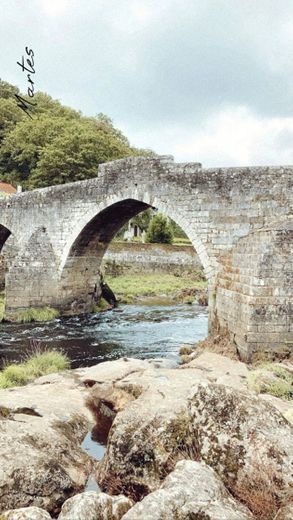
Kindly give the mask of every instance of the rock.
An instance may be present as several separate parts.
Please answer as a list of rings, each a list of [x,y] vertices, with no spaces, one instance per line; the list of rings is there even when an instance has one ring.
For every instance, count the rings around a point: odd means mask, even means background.
[[[277,514],[274,520],[292,520],[293,518],[293,503],[292,503],[280,509]]]
[[[93,417],[84,404],[88,391],[83,384],[83,380],[90,379],[103,382],[119,380],[131,373],[140,373],[151,368],[165,366],[165,362],[160,360],[148,361],[122,359],[112,363],[106,363],[93,367],[44,376],[25,386],[0,391],[0,511],[34,505],[46,509],[54,514],[59,511],[64,499],[83,490],[88,477],[92,470],[92,460],[80,447],[81,442],[94,425]]]
[[[292,428],[279,412],[266,402],[259,400],[256,396],[221,385],[209,383],[200,383],[194,391],[189,401],[190,433],[196,441],[197,449],[201,459],[214,468],[228,487],[235,489],[254,481],[255,477],[262,478],[264,485],[268,476],[275,485],[274,492],[281,497],[284,489],[288,489],[292,482],[293,444]]]
[[[26,508],[23,508],[11,510],[1,514],[0,516],[0,520],[51,520],[49,513],[44,510],[37,507],[30,507]]]
[[[131,500],[121,495],[113,497],[103,493],[98,493],[93,491],[89,491],[76,495],[68,500],[63,504],[61,512],[57,520],[120,520],[125,513],[132,507],[133,503]]]
[[[259,477],[263,486],[274,484],[274,494],[280,498],[291,483],[291,466],[293,454],[292,428],[280,413],[272,406],[246,390],[240,392],[237,388],[238,381],[245,388],[246,382],[244,374],[246,370],[243,364],[228,360],[226,374],[217,367],[212,369],[205,358],[201,361],[200,356],[196,361],[197,367],[172,370],[146,370],[139,374],[133,373],[115,383],[115,388],[131,393],[131,398],[117,414],[110,430],[106,453],[97,469],[97,480],[102,490],[111,494],[119,492],[137,500],[158,489],[162,481],[174,467],[174,461],[184,458],[204,461],[216,471],[228,487],[240,496],[244,493],[247,499],[249,482],[255,482]],[[93,390],[96,399],[100,389],[96,386]],[[110,406],[115,409],[115,401]],[[137,398],[133,399],[136,390]],[[237,373],[233,379],[233,371]],[[267,482],[267,474],[271,480]]]
[[[185,520],[188,518],[196,518],[204,520],[253,520],[253,517],[249,510],[242,505],[236,502],[229,494],[222,483],[213,470],[206,465],[198,462],[184,460],[177,463],[175,470],[167,476],[163,483],[158,490],[145,497],[142,501],[137,503],[123,516],[123,520],[136,520],[140,519],[147,520]]]
[[[0,390],[0,404],[10,409],[10,414],[5,418],[0,416],[0,510],[14,509],[32,505],[46,509],[51,512],[57,511],[64,499],[83,489],[92,468],[92,460],[79,446],[92,424],[92,419],[84,404],[84,397],[86,393],[71,373],[46,376],[33,384],[8,390]]]
[[[51,512],[57,511],[65,498],[83,489],[92,468],[92,462],[90,458],[80,447],[80,443],[88,430],[88,424],[82,416],[74,416],[71,421],[62,422],[42,417],[19,415],[13,419],[0,420],[0,429],[1,460],[0,475],[0,509],[5,510],[34,505],[46,509]]]
[[[227,386],[235,388],[238,390],[247,390],[248,386],[247,378],[250,372],[246,364],[242,362],[231,359],[225,356],[209,352],[204,352],[191,361],[179,369],[193,368],[197,370],[201,370],[203,374],[210,381]]]

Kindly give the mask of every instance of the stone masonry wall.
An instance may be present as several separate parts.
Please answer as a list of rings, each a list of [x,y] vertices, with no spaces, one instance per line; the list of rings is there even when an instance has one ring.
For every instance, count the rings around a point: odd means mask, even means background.
[[[162,272],[167,273],[174,272],[179,274],[195,272],[202,269],[200,261],[192,246],[181,246],[165,244],[161,244],[126,242],[112,242],[109,246],[103,259],[102,265],[105,270],[105,274],[115,275],[119,274],[149,272]]]
[[[251,361],[257,351],[262,350],[267,352],[285,354],[293,351],[293,308],[292,303],[293,269],[292,255],[293,251],[293,219],[280,222],[268,228],[257,231],[240,240],[235,248],[223,257],[222,269],[219,273],[217,280],[216,301],[216,311],[219,317],[219,326],[231,332],[242,358]]]

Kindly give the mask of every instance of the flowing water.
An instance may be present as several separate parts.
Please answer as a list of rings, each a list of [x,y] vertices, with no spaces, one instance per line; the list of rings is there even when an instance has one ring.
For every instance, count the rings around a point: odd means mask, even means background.
[[[47,323],[15,324],[4,323],[0,324],[0,366],[5,362],[19,361],[31,350],[34,344],[38,342],[47,348],[61,349],[71,360],[71,367],[74,368],[94,365],[100,362],[125,357],[149,358],[154,357],[168,357],[178,362],[178,348],[184,343],[193,343],[207,336],[207,324],[208,318],[207,309],[194,304],[190,305],[183,304],[173,305],[145,305],[122,305],[114,310],[93,314],[57,319]]]

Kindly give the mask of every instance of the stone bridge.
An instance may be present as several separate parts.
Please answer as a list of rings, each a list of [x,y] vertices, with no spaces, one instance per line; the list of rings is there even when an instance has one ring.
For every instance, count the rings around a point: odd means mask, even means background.
[[[199,163],[175,163],[170,155],[154,158],[129,158],[100,165],[97,178],[89,180],[51,187],[15,195],[0,201],[0,248],[6,263],[6,316],[12,319],[19,310],[29,307],[52,306],[64,313],[78,313],[90,309],[93,288],[98,279],[98,269],[109,243],[122,225],[135,215],[151,206],[175,220],[188,235],[201,260],[209,285],[209,329],[229,332],[243,359],[249,360],[254,353],[261,349],[275,351],[292,348],[292,238],[293,233],[292,204],[292,167],[270,167],[203,169]]]

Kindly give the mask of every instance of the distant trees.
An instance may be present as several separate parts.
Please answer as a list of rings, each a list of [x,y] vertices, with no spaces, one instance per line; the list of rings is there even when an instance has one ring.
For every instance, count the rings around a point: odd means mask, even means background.
[[[146,237],[146,241],[152,243],[163,243],[172,244],[173,240],[173,233],[170,225],[167,219],[164,215],[160,214],[156,214],[152,219],[149,225]]]
[[[115,128],[110,118],[104,114],[100,114],[95,117],[85,117],[81,113],[63,105],[45,93],[37,92],[34,97],[35,106],[31,110],[34,119],[29,119],[17,105],[14,94],[19,93],[19,89],[0,79],[0,179],[15,184],[22,184],[26,189],[30,189],[90,178],[97,175],[99,164],[132,155],[150,155],[152,152],[131,147],[128,140],[121,131]]]

